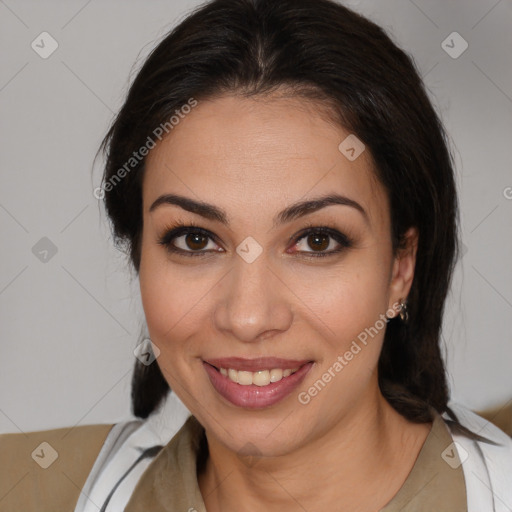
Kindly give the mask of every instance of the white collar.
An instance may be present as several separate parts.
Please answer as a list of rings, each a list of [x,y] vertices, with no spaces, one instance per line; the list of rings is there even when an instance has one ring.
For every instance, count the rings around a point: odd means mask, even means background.
[[[186,420],[190,413],[176,395],[170,392],[162,406],[145,420],[132,418],[115,424],[109,433],[85,483],[74,512],[98,512],[112,489],[145,449],[158,445],[165,446],[179,430]],[[136,465],[121,483],[112,497],[106,510],[110,512],[123,510],[142,474],[149,465],[152,459],[148,458]]]
[[[473,432],[497,444],[492,444],[480,441],[475,441],[460,433],[452,432],[452,436],[462,464],[466,484],[467,494],[468,512],[512,512],[512,439],[493,424],[464,407],[456,404],[448,404],[457,416],[461,424]],[[446,412],[443,416],[447,418]]]
[[[137,460],[143,450],[156,445],[165,446],[179,430],[190,414],[188,410],[174,393],[170,392],[162,406],[145,420],[132,419],[115,424],[108,436],[87,479],[74,512],[98,512],[111,490],[130,466]],[[499,444],[494,445],[470,439],[453,431],[452,438],[461,458],[467,488],[468,512],[510,512],[512,508],[512,439],[491,423],[462,406],[450,403],[450,407],[458,417],[461,424],[470,430]],[[123,510],[142,474],[149,465],[152,459],[145,459],[136,466],[122,482],[109,504],[107,512]],[[449,419],[445,412],[442,418]]]

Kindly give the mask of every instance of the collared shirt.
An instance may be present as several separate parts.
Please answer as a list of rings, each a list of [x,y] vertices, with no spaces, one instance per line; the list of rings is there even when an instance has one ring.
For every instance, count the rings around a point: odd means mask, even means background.
[[[156,457],[140,478],[124,512],[140,512],[150,510],[154,512],[207,512],[197,481],[197,460],[205,457],[204,448],[204,429],[194,417],[190,416],[180,430]],[[411,471],[400,489],[391,501],[380,512],[465,512],[467,508],[465,481],[459,458],[448,428],[440,415],[436,413],[431,429]]]
[[[159,511],[204,512],[204,505],[197,483],[197,461],[208,448],[197,442],[204,438],[203,429],[176,396],[171,392],[164,405],[146,419],[131,420],[109,425],[86,425],[28,433],[0,434],[0,512],[36,511],[41,512],[69,511],[80,512],[121,512],[129,504],[128,512],[152,510]],[[512,512],[512,439],[488,421],[461,405],[451,402],[449,406],[459,420],[454,422],[445,412],[440,419],[436,414],[431,430],[406,481],[382,512],[451,511],[466,510],[470,512]],[[149,456],[140,463],[141,456]]]

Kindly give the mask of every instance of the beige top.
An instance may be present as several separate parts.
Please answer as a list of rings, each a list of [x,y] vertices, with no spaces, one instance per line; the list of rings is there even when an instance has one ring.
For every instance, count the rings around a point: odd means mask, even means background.
[[[178,511],[207,512],[198,484],[196,460],[204,459],[205,436],[203,428],[192,415],[177,434],[161,451],[141,477],[126,507],[124,512],[144,512],[148,510],[155,512],[173,512]],[[458,458],[449,430],[441,416],[436,413],[431,429],[411,471],[401,488],[391,501],[380,512],[467,512],[467,505],[465,481],[461,465],[457,464]]]
[[[81,426],[26,433],[0,434],[0,512],[72,512],[75,508],[78,497],[97,456],[112,426],[111,424]]]

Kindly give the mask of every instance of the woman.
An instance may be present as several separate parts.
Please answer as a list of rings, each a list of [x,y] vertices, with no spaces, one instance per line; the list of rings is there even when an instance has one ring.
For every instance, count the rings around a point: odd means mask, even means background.
[[[36,438],[5,437],[6,452],[30,448],[34,458],[47,459],[50,448],[59,453],[58,472],[31,475],[27,484],[10,474],[10,486],[26,486],[24,503],[38,503],[43,509],[192,511],[267,510],[410,511],[509,510],[511,506],[512,442],[503,432],[462,407],[451,407],[439,342],[444,304],[457,254],[457,203],[452,164],[441,123],[428,99],[413,62],[375,24],[330,0],[214,0],[199,8],[164,39],[146,60],[103,144],[107,159],[101,192],[117,241],[127,249],[139,280],[150,341],[143,342],[133,377],[133,410],[139,421],[45,433]]]

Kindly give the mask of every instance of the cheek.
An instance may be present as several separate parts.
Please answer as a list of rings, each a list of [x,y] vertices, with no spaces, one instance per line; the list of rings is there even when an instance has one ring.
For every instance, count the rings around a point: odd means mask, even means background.
[[[147,323],[150,334],[154,342],[156,342],[156,334],[172,328],[173,322],[173,317],[176,313],[176,310],[170,306],[176,303],[177,293],[177,288],[175,285],[171,286],[167,282],[167,273],[164,267],[155,256],[153,251],[149,249],[145,249],[143,243],[141,263],[139,273],[139,279],[142,302]]]
[[[364,402],[363,397],[373,389],[376,377],[376,371],[387,324],[384,316],[387,309],[387,273],[382,266],[380,271],[365,258],[361,257],[331,275],[326,275],[316,281],[316,286],[305,290],[307,307],[303,308],[301,315],[307,315],[310,333],[315,339],[315,354],[318,358],[318,364],[314,372],[298,391],[297,399],[303,411],[307,413],[302,426],[306,436],[316,418],[323,418],[324,424],[328,425],[338,420],[340,415]]]
[[[143,248],[142,256],[139,274],[139,279],[142,303],[150,337],[153,343],[157,345],[161,352],[160,363],[166,366],[177,366],[184,357],[197,355],[199,347],[194,347],[195,339],[194,334],[200,328],[206,326],[208,314],[208,294],[216,284],[216,280],[207,272],[197,272],[191,267],[173,265],[167,259],[160,248],[147,248]]]
[[[141,295],[149,336],[151,340],[158,348],[160,352],[156,360],[161,372],[171,388],[179,393],[186,382],[191,382],[193,370],[190,364],[193,358],[193,351],[188,340],[190,324],[193,309],[182,290],[180,279],[176,276],[169,275],[170,273],[148,265],[144,270],[141,264],[140,279]]]
[[[364,253],[361,251],[352,255],[341,264],[328,270],[315,268],[302,269],[299,280],[295,279],[294,291],[301,300],[301,316],[306,315],[322,336],[328,341],[329,345],[337,350],[341,350],[362,332],[373,325],[388,308],[389,278],[387,263],[379,265],[376,260],[383,261],[383,257],[368,251]]]

